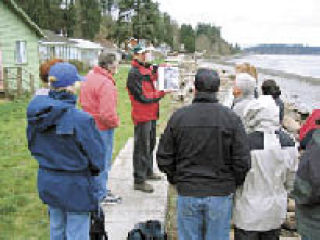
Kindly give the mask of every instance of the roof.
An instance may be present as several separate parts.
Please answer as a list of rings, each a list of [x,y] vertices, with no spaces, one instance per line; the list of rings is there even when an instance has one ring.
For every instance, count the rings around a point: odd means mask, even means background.
[[[4,4],[6,4],[9,8],[10,9],[17,15],[33,30],[34,30],[39,37],[43,37],[45,36],[44,34],[38,25],[32,21],[28,15],[20,8],[18,6],[14,1],[15,0],[2,0]]]
[[[101,45],[98,43],[92,42],[88,40],[80,39],[70,39],[71,41],[76,42],[76,47],[83,49],[102,49]]]
[[[42,43],[51,44],[75,44],[75,42],[71,41],[66,37],[56,34],[53,31],[49,30],[43,30],[43,32],[45,35],[46,36],[42,39],[41,40]]]

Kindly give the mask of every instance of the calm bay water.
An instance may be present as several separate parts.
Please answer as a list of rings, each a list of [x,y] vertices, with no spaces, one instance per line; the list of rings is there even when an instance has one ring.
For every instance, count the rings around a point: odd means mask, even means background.
[[[230,60],[235,63],[240,62],[248,62],[258,67],[266,69],[270,69],[283,71],[283,72],[295,74],[308,77],[320,78],[320,55],[249,55],[236,59]]]
[[[316,108],[320,108],[320,55],[248,55],[243,57],[229,60],[228,63],[240,63],[247,62],[263,70],[260,70],[258,79],[259,81],[259,85],[266,79],[274,79],[280,87],[282,91],[282,98],[286,101],[294,104],[297,108],[311,111]],[[218,68],[224,68],[234,73],[234,67],[218,64],[213,64]]]

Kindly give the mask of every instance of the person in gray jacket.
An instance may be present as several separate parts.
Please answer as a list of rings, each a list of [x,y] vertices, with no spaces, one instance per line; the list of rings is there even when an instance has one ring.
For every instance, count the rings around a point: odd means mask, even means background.
[[[298,152],[295,143],[292,139],[283,138],[283,134],[279,134],[279,111],[271,95],[262,95],[247,109],[246,113],[243,117],[245,124],[250,144],[251,154],[251,168],[247,175],[243,186],[239,187],[236,192],[233,213],[235,228],[235,240],[278,240],[279,238],[281,225],[284,221],[286,216],[288,192],[292,191],[294,178],[298,163]]]

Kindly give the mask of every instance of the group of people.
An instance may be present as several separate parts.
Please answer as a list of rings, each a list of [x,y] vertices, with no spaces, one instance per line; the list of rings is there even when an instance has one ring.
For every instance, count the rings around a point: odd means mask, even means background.
[[[157,153],[157,160],[160,170],[167,174],[168,181],[176,187],[178,193],[177,208],[178,236],[179,240],[228,240],[230,231],[231,219],[233,219],[235,240],[276,240],[280,239],[281,226],[285,221],[287,210],[288,195],[296,199],[298,228],[303,240],[314,240],[319,238],[320,208],[320,177],[319,173],[320,167],[317,153],[320,153],[320,110],[315,110],[302,127],[300,133],[301,149],[307,149],[302,155],[299,166],[299,158],[298,145],[293,137],[282,128],[284,105],[279,97],[281,93],[279,88],[275,81],[270,79],[263,81],[261,88],[262,94],[258,94],[257,83],[257,73],[254,67],[247,64],[236,67],[236,76],[233,89],[234,101],[231,109],[219,103],[217,98],[220,82],[220,78],[216,71],[208,68],[199,69],[195,77],[195,97],[191,105],[179,109],[171,117],[160,141]]]
[[[40,76],[43,82],[43,88],[37,90],[36,94],[29,104],[27,111],[28,124],[27,129],[28,148],[39,164],[38,177],[38,189],[41,200],[48,205],[50,220],[50,239],[56,240],[69,239],[89,239],[90,213],[100,211],[99,207],[104,204],[116,204],[121,202],[121,197],[113,194],[108,187],[108,174],[111,168],[114,133],[120,122],[117,110],[118,95],[114,75],[117,71],[118,62],[114,54],[102,52],[99,56],[98,65],[93,67],[85,77],[80,76],[75,66],[56,58],[40,65]],[[150,193],[154,192],[152,186],[146,180],[158,180],[162,178],[153,172],[153,151],[156,141],[156,121],[159,116],[159,101],[165,96],[166,92],[156,90],[157,68],[148,63],[147,50],[138,45],[133,48],[132,67],[128,76],[127,83],[128,94],[132,104],[132,118],[134,125],[134,149],[133,162],[134,190]],[[77,99],[77,93],[79,93],[79,102],[82,110],[76,109]]]
[[[178,193],[177,207],[178,223],[179,240],[228,240],[232,215],[236,240],[268,240],[279,239],[280,229],[286,214],[288,194],[294,189],[295,176],[298,168],[298,155],[297,144],[281,127],[284,111],[283,103],[279,97],[281,93],[274,80],[266,80],[262,85],[262,95],[258,95],[256,70],[250,66],[238,67],[234,87],[234,103],[231,109],[220,104],[217,98],[221,79],[215,70],[200,67],[195,77],[195,96],[192,104],[176,111],[171,117],[164,132],[161,137],[157,153],[157,163],[161,171],[166,173],[168,181],[176,186]],[[40,66],[40,75],[45,87],[38,90],[27,109],[28,124],[27,129],[28,148],[39,164],[38,177],[38,189],[41,200],[47,205],[50,218],[50,240],[70,239],[89,240],[90,212],[98,211],[100,204],[116,204],[121,202],[121,197],[113,194],[108,187],[108,176],[111,166],[115,129],[121,124],[117,111],[118,95],[114,75],[117,71],[118,63],[115,54],[101,52],[97,64],[84,78],[80,76],[75,66],[58,59],[48,61]],[[160,91],[156,89],[157,73],[157,66],[149,64],[146,50],[137,43],[133,48],[133,58],[127,80],[128,95],[131,101],[132,117],[134,125],[133,186],[135,190],[151,194],[154,190],[149,181],[161,180],[161,177],[153,172],[153,153],[156,142],[156,122],[159,117],[159,102],[169,91]],[[309,184],[319,181],[316,170],[320,166],[314,159],[311,163],[314,168],[311,175],[302,167],[310,164],[308,160],[316,158],[319,151],[319,137],[320,113],[316,112],[307,120],[300,137],[305,150],[303,154],[293,194],[297,200],[298,217],[302,219],[298,225],[305,240],[315,240],[319,233],[318,225],[320,218],[319,195],[311,196],[317,193]],[[82,110],[76,109],[78,91],[80,96],[79,102]],[[80,91],[76,86],[80,82]]]

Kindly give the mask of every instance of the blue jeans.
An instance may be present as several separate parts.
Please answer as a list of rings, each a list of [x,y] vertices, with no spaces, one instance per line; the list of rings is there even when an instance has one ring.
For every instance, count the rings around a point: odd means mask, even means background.
[[[100,133],[104,141],[106,149],[106,153],[105,158],[106,166],[104,171],[100,172],[99,176],[95,177],[95,179],[98,183],[99,187],[99,199],[102,200],[107,194],[108,173],[111,169],[112,159],[113,147],[114,129],[108,129],[110,130],[100,131]]]
[[[89,240],[90,218],[90,212],[66,212],[61,209],[52,207],[49,206],[50,224],[50,240]]]
[[[178,230],[179,240],[229,240],[230,227],[232,207],[232,202],[233,194],[228,196],[193,197],[179,196],[177,200]]]
[[[301,240],[312,240],[312,239],[306,236],[301,236]]]

